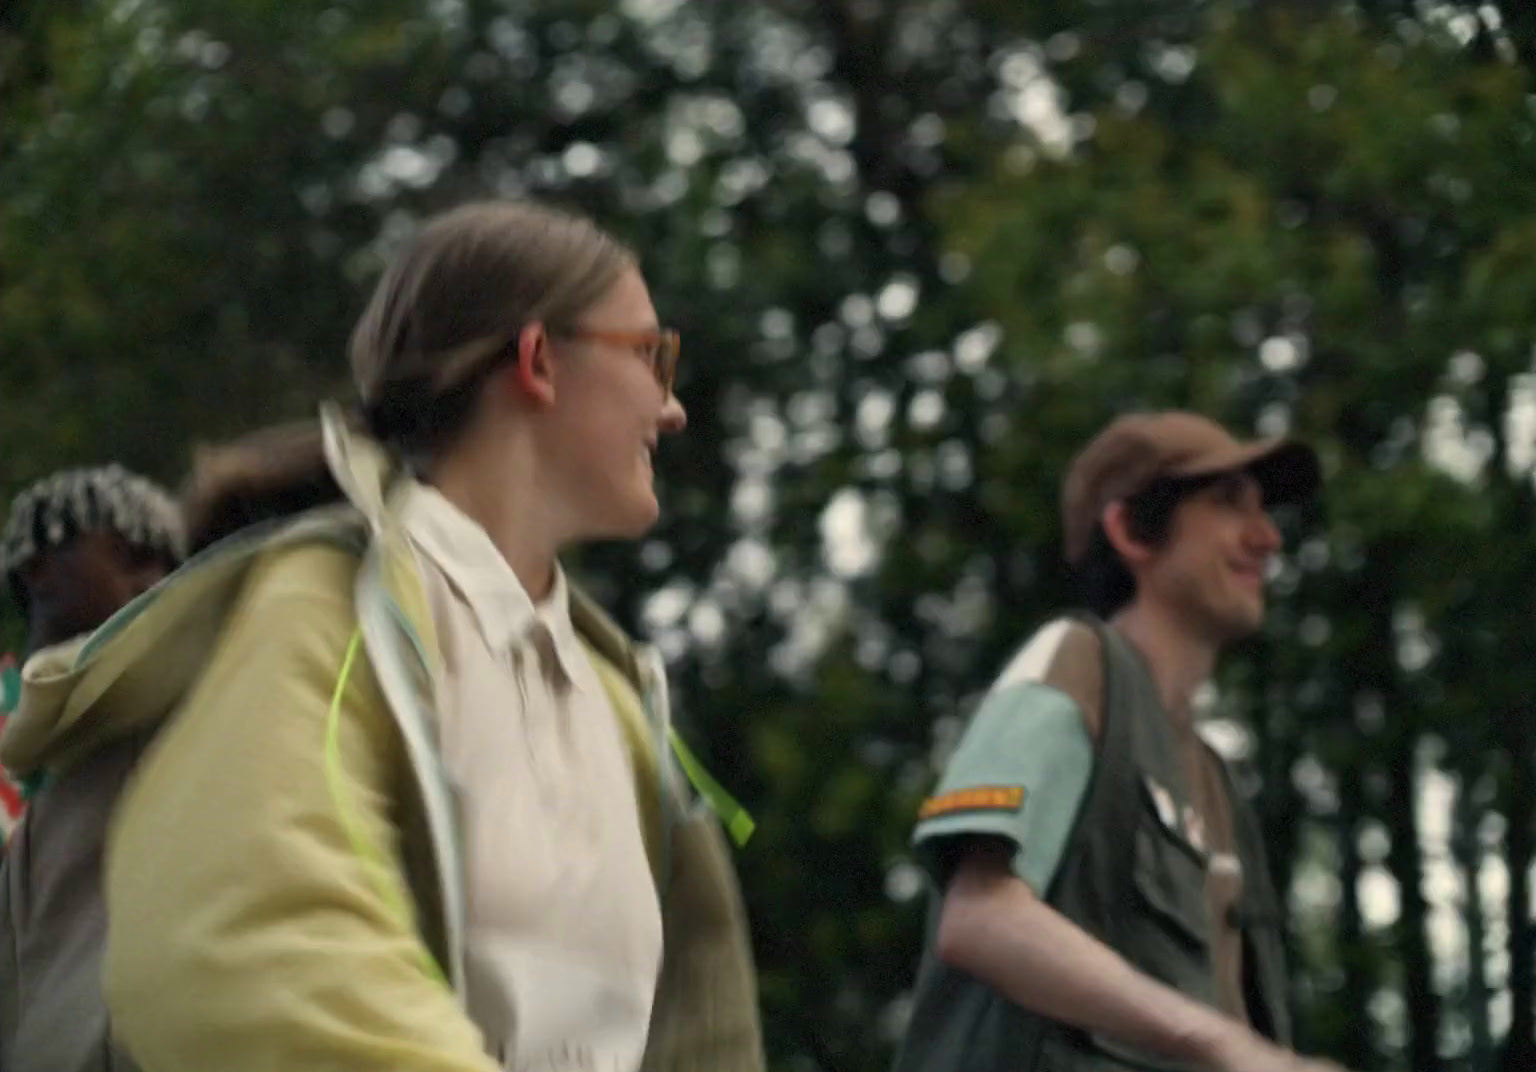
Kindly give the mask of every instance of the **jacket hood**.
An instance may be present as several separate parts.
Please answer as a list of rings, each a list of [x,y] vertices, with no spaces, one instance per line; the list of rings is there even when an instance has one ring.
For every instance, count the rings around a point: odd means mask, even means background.
[[[320,424],[326,462],[348,503],[315,509],[294,518],[274,518],[247,527],[208,547],[150,590],[140,595],[88,636],[36,652],[22,667],[22,698],[0,734],[0,763],[21,779],[63,771],[99,747],[154,726],[171,713],[207,663],[228,610],[241,589],[246,570],[256,552],[287,542],[322,535],[363,548],[366,538],[358,514],[375,533],[387,526],[386,489],[396,471],[382,447],[351,432],[336,406],[321,407]]]
[[[219,636],[224,617],[241,590],[246,572],[257,552],[283,543],[322,538],[362,548],[362,532],[353,510],[326,507],[289,523],[260,525],[204,552],[126,606],[90,635],[36,652],[23,666],[21,700],[0,734],[0,762],[19,779],[59,773],[100,747],[155,726],[172,712],[206,665]]]
[[[295,518],[277,518],[250,526],[205,549],[163,581],[127,605],[92,634],[36,653],[22,666],[22,697],[0,736],[0,763],[21,779],[60,772],[102,746],[153,727],[171,714],[209,660],[225,616],[242,588],[246,570],[257,554],[288,544],[323,539],[363,551],[370,540],[383,546],[384,583],[420,624],[424,649],[433,654],[437,648],[413,560],[395,517],[390,489],[400,471],[380,445],[350,428],[337,408],[323,407],[321,420],[327,465],[347,501],[313,509]],[[573,586],[570,614],[579,634],[642,691],[654,675],[638,656],[634,643],[595,603]]]
[[[14,774],[22,778],[30,777],[37,770],[37,758],[56,737],[68,737],[67,731],[60,725],[70,690],[38,685],[43,682],[55,682],[67,676],[89,636],[82,636],[74,640],[38,651],[26,660],[22,672],[24,685],[19,702],[7,720],[4,733],[0,738],[0,761]]]

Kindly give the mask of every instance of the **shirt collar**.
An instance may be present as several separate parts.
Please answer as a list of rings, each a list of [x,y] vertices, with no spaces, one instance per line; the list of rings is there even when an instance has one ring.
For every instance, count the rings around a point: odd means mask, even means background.
[[[575,672],[583,652],[569,614],[569,591],[563,570],[556,562],[554,582],[548,599],[536,605],[485,530],[432,486],[417,483],[412,488],[403,511],[404,526],[415,544],[440,570],[467,605],[488,648],[499,657],[507,657],[527,644],[539,623],[550,633],[554,653],[566,680],[574,686],[580,681]]]
[[[554,582],[549,597],[543,606],[538,609],[539,616],[551,633],[557,655],[568,679],[578,688],[580,680],[574,673],[575,669],[586,656],[570,614],[569,586],[563,570],[557,562],[555,568]]]

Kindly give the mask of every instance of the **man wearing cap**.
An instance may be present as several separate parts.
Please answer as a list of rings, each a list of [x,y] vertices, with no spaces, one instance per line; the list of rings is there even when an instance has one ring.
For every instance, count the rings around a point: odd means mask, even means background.
[[[990,689],[920,815],[913,842],[936,887],[915,1002],[896,1072],[1065,1072],[1122,1068],[1248,1072],[1316,1072],[1337,1067],[1293,1054],[1282,942],[1282,902],[1269,878],[1260,828],[1221,760],[1195,732],[1193,702],[1223,648],[1262,626],[1266,567],[1282,543],[1268,508],[1311,498],[1320,482],[1320,465],[1310,448],[1284,440],[1241,443],[1217,424],[1192,413],[1126,415],[1108,427],[1074,461],[1064,485],[1065,550],[1091,613],[1052,620],[1025,644]]]
[[[63,771],[26,806],[12,834],[0,875],[0,1068],[8,1072],[104,1072],[135,1067],[112,1043],[101,987],[101,953],[106,926],[99,893],[105,820],[142,748],[143,741],[130,737]],[[156,484],[117,465],[57,472],[26,489],[14,499],[0,542],[0,574],[27,619],[26,655],[67,662],[81,639],[178,566],[185,552],[185,535],[178,503]]]

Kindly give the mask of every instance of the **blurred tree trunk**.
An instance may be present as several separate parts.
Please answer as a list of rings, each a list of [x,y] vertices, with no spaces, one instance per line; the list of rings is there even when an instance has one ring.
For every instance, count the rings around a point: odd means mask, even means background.
[[[1433,965],[1427,937],[1427,905],[1423,890],[1424,862],[1416,819],[1416,746],[1419,735],[1414,701],[1403,684],[1394,625],[1396,580],[1395,572],[1402,555],[1410,550],[1389,539],[1370,548],[1363,576],[1363,605],[1370,619],[1365,662],[1385,713],[1387,799],[1385,803],[1385,820],[1390,837],[1389,866],[1400,890],[1400,909],[1393,933],[1401,961],[1408,1036],[1408,1067],[1415,1072],[1438,1072],[1439,1009],[1433,986]]]
[[[1529,874],[1533,858],[1532,813],[1536,803],[1531,754],[1532,739],[1526,715],[1522,713],[1508,718],[1506,733],[1510,767],[1505,813],[1508,819],[1506,854],[1509,882],[1507,917],[1509,921],[1509,983],[1512,1017],[1500,1067],[1505,1072],[1526,1072],[1536,1065],[1536,1025],[1533,1020],[1533,973],[1536,969],[1536,946],[1533,942]]]
[[[1504,1072],[1523,1072],[1536,1066],[1536,947],[1536,936],[1531,923],[1530,873],[1536,848],[1532,825],[1536,804],[1536,772],[1532,768],[1536,738],[1523,687],[1510,683],[1508,696],[1495,698],[1495,717],[1500,719],[1499,738],[1510,763],[1503,812],[1507,820],[1505,852],[1509,878],[1507,917],[1511,1021],[1500,1065]],[[1530,602],[1524,602],[1508,609],[1500,623],[1500,652],[1503,666],[1522,665],[1528,661]],[[1528,479],[1511,482],[1507,514],[1508,531],[1527,534],[1536,516],[1536,493]],[[1512,561],[1512,573],[1506,586],[1530,583],[1528,539],[1519,548],[1525,553]]]
[[[1388,825],[1391,835],[1390,866],[1400,888],[1400,912],[1395,928],[1404,979],[1404,996],[1409,1027],[1409,1068],[1417,1072],[1435,1072],[1441,1067],[1438,1049],[1439,1006],[1433,987],[1433,965],[1427,937],[1428,906],[1424,894],[1424,861],[1415,812],[1416,781],[1414,737],[1406,734],[1399,736],[1388,761],[1389,797],[1387,807]]]
[[[1470,1067],[1477,1070],[1491,1067],[1493,1055],[1492,1033],[1489,1015],[1490,994],[1487,982],[1486,963],[1486,924],[1481,901],[1479,878],[1483,854],[1478,835],[1479,810],[1473,795],[1474,781],[1468,777],[1458,797],[1453,836],[1453,849],[1458,868],[1466,878],[1464,916],[1468,934],[1468,967],[1465,1012],[1471,1036]]]
[[[1339,772],[1339,807],[1336,830],[1340,867],[1341,890],[1338,947],[1343,974],[1343,995],[1351,1010],[1339,1055],[1345,1065],[1352,1070],[1368,1069],[1373,1063],[1370,1020],[1363,1010],[1375,985],[1369,967],[1371,958],[1367,948],[1359,902],[1359,889],[1362,867],[1359,845],[1360,824],[1363,811],[1362,787],[1364,771],[1354,768]]]

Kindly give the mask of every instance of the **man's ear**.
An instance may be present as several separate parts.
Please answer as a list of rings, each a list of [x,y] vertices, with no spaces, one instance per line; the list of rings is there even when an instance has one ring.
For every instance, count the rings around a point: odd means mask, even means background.
[[[510,389],[537,408],[547,408],[555,402],[555,368],[549,334],[542,323],[534,322],[522,328],[514,344],[517,348],[516,359],[507,382]]]
[[[1111,546],[1128,566],[1144,564],[1154,556],[1155,549],[1135,537],[1131,531],[1124,501],[1116,500],[1107,505],[1100,516],[1100,522]]]

